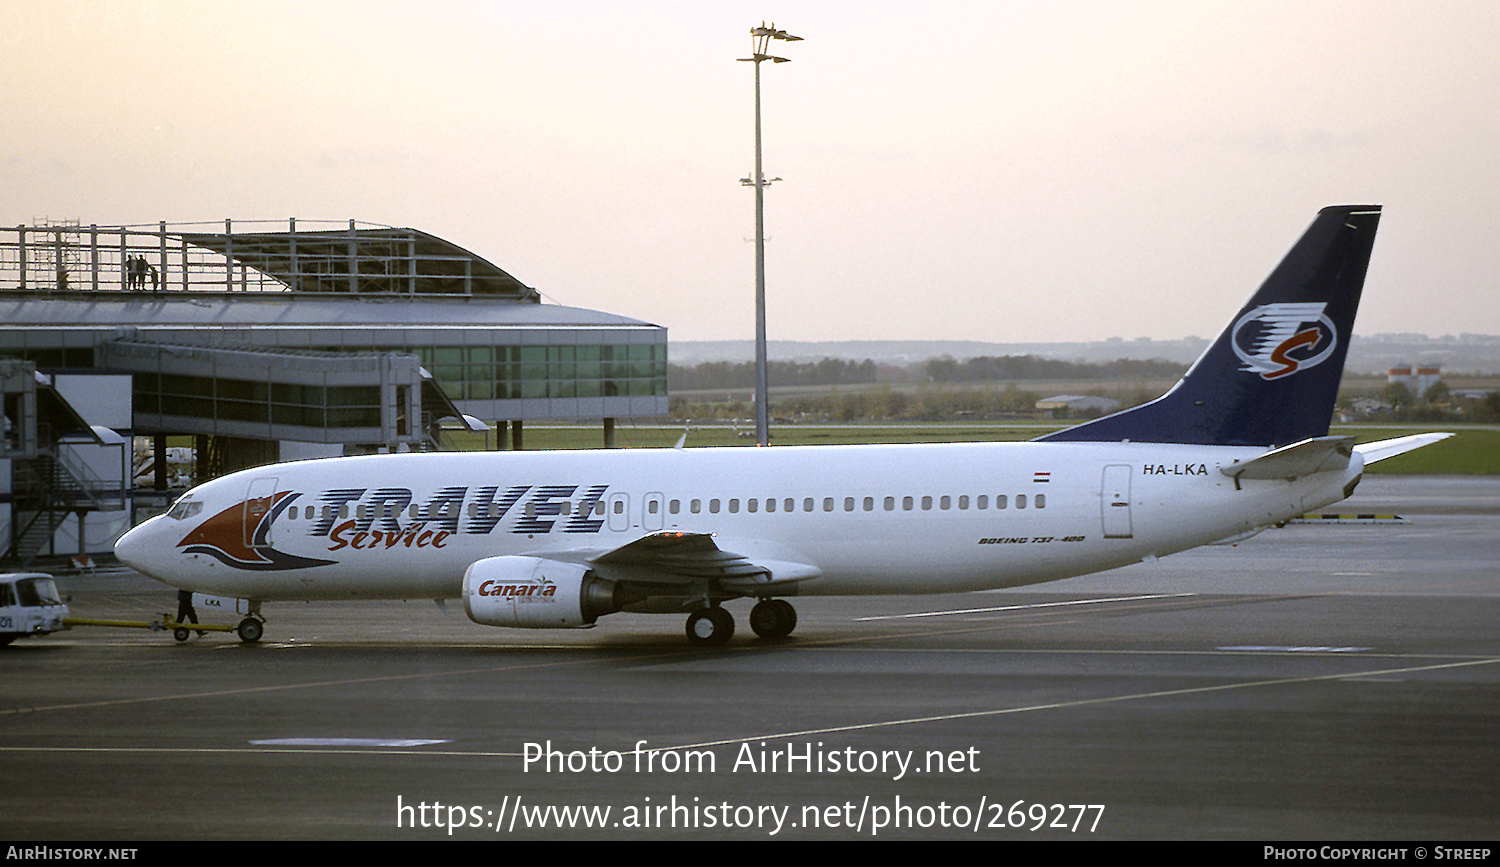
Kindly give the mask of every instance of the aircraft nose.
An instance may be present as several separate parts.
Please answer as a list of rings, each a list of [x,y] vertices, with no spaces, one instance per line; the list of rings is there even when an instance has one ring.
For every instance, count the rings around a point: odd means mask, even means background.
[[[153,567],[156,559],[153,555],[159,547],[159,543],[152,541],[153,527],[161,518],[157,517],[129,530],[116,542],[114,550],[116,556],[119,560],[137,571],[154,578],[161,577]]]

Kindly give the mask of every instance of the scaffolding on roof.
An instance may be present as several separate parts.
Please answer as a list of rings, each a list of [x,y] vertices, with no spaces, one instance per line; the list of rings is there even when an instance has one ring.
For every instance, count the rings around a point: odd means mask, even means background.
[[[220,233],[217,224],[193,223],[105,226],[37,221],[35,225],[0,228],[0,292],[252,292],[400,297],[466,296],[540,303],[539,293],[480,256],[444,240],[415,229],[366,224],[291,220],[284,223],[285,231],[267,231],[265,223],[238,224],[226,219]]]

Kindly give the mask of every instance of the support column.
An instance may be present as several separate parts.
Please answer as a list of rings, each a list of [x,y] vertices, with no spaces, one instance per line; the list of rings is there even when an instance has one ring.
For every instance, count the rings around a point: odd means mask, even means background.
[[[519,451],[523,449],[523,425],[521,420],[515,420],[511,422],[512,444],[512,450]]]
[[[603,426],[604,448],[609,449],[615,448],[615,418],[605,418],[603,421]]]
[[[160,221],[158,236],[158,255],[159,269],[152,286],[153,291],[158,291],[166,288],[168,271],[167,221]]]
[[[508,422],[504,420],[500,420],[496,422],[495,435],[496,435],[495,444],[495,450],[506,450],[508,447]]]
[[[162,434],[154,434],[152,440],[155,463],[154,468],[154,491],[166,491],[168,487],[167,444],[167,437]]]
[[[351,219],[349,223],[347,248],[348,268],[348,292],[352,296],[358,293],[358,254],[356,228],[356,221]]]
[[[194,485],[201,484],[209,480],[210,439],[208,435],[198,434],[195,438]]]
[[[291,268],[290,278],[292,291],[297,292],[301,290],[300,267],[297,245],[296,228],[296,218],[289,218],[289,244]]]

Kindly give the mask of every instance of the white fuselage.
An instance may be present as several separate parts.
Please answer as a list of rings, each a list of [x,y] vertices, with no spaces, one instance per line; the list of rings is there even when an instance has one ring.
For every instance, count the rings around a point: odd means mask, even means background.
[[[1098,571],[1240,535],[1337,501],[1363,468],[1357,455],[1347,469],[1286,481],[1244,481],[1238,485],[1218,468],[1262,454],[1259,448],[1131,443],[1003,443],[984,444],[408,454],[316,460],[243,471],[201,485],[183,499],[203,505],[152,519],[124,536],[117,550],[126,562],[166,583],[206,593],[260,600],[458,597],[466,568],[485,557],[528,555],[586,562],[650,534],[675,531],[710,534],[719,548],[756,560],[804,564],[822,573],[785,591],[801,595],[904,594],[967,591],[1030,584]]]

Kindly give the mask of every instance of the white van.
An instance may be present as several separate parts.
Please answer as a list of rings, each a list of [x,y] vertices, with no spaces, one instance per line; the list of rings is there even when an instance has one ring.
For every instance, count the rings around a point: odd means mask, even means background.
[[[8,644],[16,638],[31,635],[43,635],[66,628],[63,621],[69,614],[69,608],[63,601],[51,576],[43,573],[0,574],[0,647]]]

